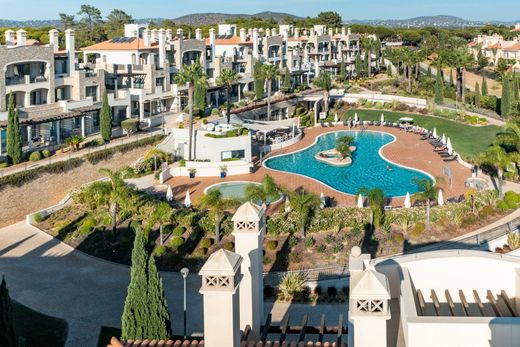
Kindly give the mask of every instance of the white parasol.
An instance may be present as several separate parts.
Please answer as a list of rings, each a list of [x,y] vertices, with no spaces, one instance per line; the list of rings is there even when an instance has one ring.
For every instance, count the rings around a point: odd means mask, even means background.
[[[439,189],[438,194],[438,205],[443,207],[444,203],[443,193],[441,189]]]
[[[404,203],[404,207],[408,209],[409,208],[411,208],[411,198],[409,192],[407,192]]]
[[[166,199],[169,203],[170,202],[173,200],[173,193],[171,185],[168,185],[168,188],[166,194]]]
[[[190,207],[192,203],[191,204],[190,192],[188,189],[187,191],[184,202],[185,207],[189,208]]]
[[[363,197],[360,193],[358,196],[357,202],[357,206],[358,208],[362,208],[364,207],[363,198]]]

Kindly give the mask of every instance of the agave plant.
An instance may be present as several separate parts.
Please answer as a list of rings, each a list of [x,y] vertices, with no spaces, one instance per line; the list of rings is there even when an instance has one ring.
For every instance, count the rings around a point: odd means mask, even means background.
[[[520,235],[518,232],[510,231],[507,235],[507,242],[509,246],[513,249],[516,249],[520,247]]]
[[[305,283],[305,277],[302,273],[298,272],[290,272],[285,274],[280,283],[279,288],[280,292],[284,299],[289,300],[293,299],[297,295],[303,292]]]
[[[411,216],[408,214],[402,214],[396,218],[395,223],[400,227],[403,232],[403,234],[406,234],[408,231],[411,225],[412,219],[411,221]]]

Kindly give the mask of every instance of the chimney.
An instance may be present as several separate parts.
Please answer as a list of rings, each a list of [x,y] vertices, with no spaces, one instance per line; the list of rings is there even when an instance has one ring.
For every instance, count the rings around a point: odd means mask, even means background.
[[[343,27],[341,29],[341,34],[342,36],[346,36],[346,29],[347,28]]]
[[[276,28],[272,28],[271,31],[271,35],[273,36],[277,36],[277,32]]]
[[[195,36],[196,40],[202,40],[202,30],[199,28],[198,27],[195,31]]]
[[[254,27],[252,36],[253,40],[253,56],[254,58],[258,58],[259,50],[259,44],[258,39],[259,41],[258,33],[258,29]]]
[[[165,30],[161,28],[158,32],[159,50],[159,65],[160,69],[165,67],[166,53],[166,34]]]
[[[17,45],[18,47],[25,46],[26,44],[27,34],[25,30],[21,29],[20,28],[17,32]]]
[[[347,34],[350,35],[351,35],[352,31],[351,33],[351,28],[349,27],[347,31]]]
[[[151,42],[152,44],[158,42],[158,31],[157,29],[153,29],[152,31],[151,29]]]
[[[245,42],[247,39],[246,30],[245,28],[241,28],[240,31],[240,38],[241,42]]]
[[[289,34],[287,29],[284,29],[282,33],[283,41],[286,42],[288,41],[288,36]]]
[[[49,46],[53,47],[53,49],[55,53],[59,51],[59,31],[55,29],[51,29],[49,32]]]
[[[211,61],[214,62],[215,54],[215,30],[214,28],[210,28],[209,33],[209,38],[211,49]]]
[[[166,37],[168,42],[170,42],[173,37],[172,31],[171,29],[167,29],[166,32]]]
[[[310,36],[313,37],[315,36],[315,31],[312,27],[310,30]]]
[[[247,31],[249,37],[252,37],[252,28],[249,28]]]
[[[8,46],[14,46],[15,42],[15,33],[14,31],[9,29],[10,30],[6,30],[4,34],[5,38],[5,45]]]
[[[303,32],[303,36],[308,36],[308,32],[307,29],[304,29]]]
[[[268,27],[266,30],[265,28],[265,37],[270,37],[271,35],[271,31]]]
[[[200,292],[203,296],[204,340],[204,347],[240,347],[240,328],[239,293],[238,293],[241,277],[241,273],[240,269],[242,261],[242,257],[235,253],[221,249],[210,256],[199,272],[199,274],[202,278],[202,284]]]
[[[65,46],[68,57],[68,70],[69,74],[76,70],[75,65],[75,34],[74,30],[68,28],[65,32]]]
[[[150,47],[151,45],[151,31],[149,29],[145,29],[143,34],[143,38],[145,47]]]
[[[240,328],[244,330],[247,325],[251,326],[252,339],[260,339],[260,333],[261,321],[263,317],[263,241],[265,233],[265,213],[264,209],[250,202],[247,202],[238,208],[232,219],[234,226],[235,247],[236,253],[242,257],[242,279],[240,287]]]
[[[334,29],[330,28],[328,30],[328,34],[331,38],[333,35],[333,30]]]
[[[299,28],[295,28],[294,31],[294,38],[297,39],[300,37],[300,30]]]
[[[177,29],[177,37],[180,43],[181,42],[182,42],[184,38],[183,34],[183,30],[184,29],[181,28]]]

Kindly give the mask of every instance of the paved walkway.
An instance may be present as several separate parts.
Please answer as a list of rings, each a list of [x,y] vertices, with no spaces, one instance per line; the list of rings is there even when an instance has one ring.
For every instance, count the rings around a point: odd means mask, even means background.
[[[96,347],[100,326],[120,327],[120,321],[129,280],[129,267],[94,258],[72,248],[36,228],[21,222],[0,230],[0,275],[5,274],[12,298],[29,307],[45,314],[65,319],[69,325],[69,333],[66,346]],[[329,322],[335,325],[339,313],[347,314],[347,305],[321,305],[311,308],[307,305],[266,304],[266,313],[271,312],[275,322],[281,321],[285,314],[290,313],[294,324],[301,320],[303,312],[309,314],[310,324],[318,325],[320,313],[327,313]],[[166,295],[172,318],[174,334],[182,334],[182,279],[179,273],[162,273]],[[202,297],[198,292],[201,282],[198,275],[189,275],[187,284],[188,334],[203,334]]]

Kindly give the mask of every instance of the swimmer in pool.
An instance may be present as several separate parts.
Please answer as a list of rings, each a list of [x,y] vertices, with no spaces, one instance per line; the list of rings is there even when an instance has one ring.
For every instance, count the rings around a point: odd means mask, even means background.
[[[393,168],[389,165],[385,168],[389,171],[393,171]]]

